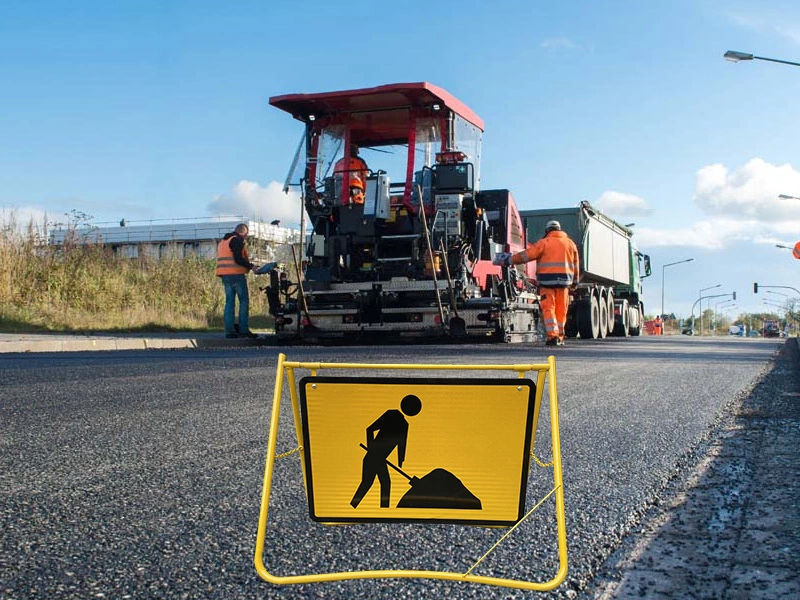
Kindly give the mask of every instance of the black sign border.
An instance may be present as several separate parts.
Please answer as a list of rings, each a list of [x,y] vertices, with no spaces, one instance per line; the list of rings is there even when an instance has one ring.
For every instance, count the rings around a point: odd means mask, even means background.
[[[306,480],[309,515],[313,521],[321,523],[433,523],[502,527],[513,526],[524,516],[530,460],[530,451],[533,433],[532,429],[535,413],[538,409],[536,398],[536,385],[533,380],[518,378],[466,378],[419,378],[353,377],[319,376],[305,376],[299,382],[300,404],[303,438],[302,446],[306,470]],[[313,476],[311,466],[311,447],[309,432],[306,390],[306,386],[314,383],[336,384],[397,385],[486,386],[524,386],[529,388],[522,470],[517,518],[513,520],[422,518],[396,518],[319,516],[315,514]]]

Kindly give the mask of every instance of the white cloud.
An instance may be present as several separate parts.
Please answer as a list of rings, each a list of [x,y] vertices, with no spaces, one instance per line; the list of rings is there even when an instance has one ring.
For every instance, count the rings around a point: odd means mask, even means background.
[[[789,40],[796,45],[800,45],[800,24],[789,22],[785,13],[759,11],[758,14],[754,13],[728,13],[728,18],[736,25],[744,29],[748,29],[760,33],[770,35],[776,34]]]
[[[46,230],[48,225],[52,225],[54,220],[52,215],[36,207],[14,207],[0,206],[0,229],[20,233],[26,233],[32,229],[39,234],[43,234]]]
[[[775,166],[759,158],[753,158],[740,168],[732,170],[722,164],[707,165],[696,172],[694,203],[707,217],[684,227],[670,230],[660,229],[636,228],[637,239],[642,247],[681,246],[720,250],[740,242],[747,242],[757,245],[794,245],[793,238],[800,236],[800,200],[780,199],[778,194],[800,195],[800,173],[789,164]]]
[[[284,225],[298,225],[300,220],[300,195],[297,191],[291,190],[286,195],[282,189],[283,185],[276,181],[272,181],[264,187],[255,182],[242,180],[233,186],[229,194],[216,196],[208,206],[208,210],[215,214],[238,215],[263,221],[281,220]]]
[[[637,228],[637,238],[642,247],[681,246],[720,250],[742,242],[747,242],[757,245],[794,245],[793,239],[800,236],[800,200],[780,199],[779,194],[800,195],[800,173],[789,164],[773,165],[760,158],[753,158],[742,167],[732,170],[722,164],[712,164],[699,169],[696,174],[694,202],[707,217],[684,227],[670,230]]]
[[[776,26],[775,29],[776,32],[783,37],[787,38],[795,44],[800,46],[800,26],[785,25],[783,26]]]
[[[613,191],[605,191],[595,203],[595,206],[613,218],[618,219],[645,216],[652,214],[652,210],[644,199],[636,195]]]
[[[568,51],[581,49],[581,47],[568,38],[564,37],[559,37],[555,38],[549,38],[545,39],[540,43],[540,47],[546,50],[554,51],[559,50],[568,50]]]
[[[759,158],[753,158],[744,166],[733,171],[721,164],[708,165],[697,172],[694,200],[697,206],[707,214],[721,216],[727,218],[755,219],[759,221],[776,222],[800,219],[800,201],[779,199],[779,194],[800,195],[800,173],[789,164],[775,166]]]
[[[738,12],[729,12],[727,15],[728,19],[736,25],[742,28],[756,30],[762,30],[768,27],[763,16],[752,14],[746,14]]]
[[[674,246],[702,248],[720,250],[738,242],[748,242],[759,245],[773,245],[779,243],[785,245],[793,246],[795,237],[800,238],[800,219],[779,224],[769,223],[753,220],[736,220],[720,218],[713,218],[695,222],[683,228],[671,229],[636,228],[637,243],[642,247],[659,247]]]
[[[759,229],[759,223],[755,221],[740,221],[724,219],[710,219],[695,222],[685,227],[671,230],[666,229],[636,228],[636,236],[638,243],[641,247],[673,246],[705,248],[710,249],[723,249],[727,244],[743,240],[754,239]]]

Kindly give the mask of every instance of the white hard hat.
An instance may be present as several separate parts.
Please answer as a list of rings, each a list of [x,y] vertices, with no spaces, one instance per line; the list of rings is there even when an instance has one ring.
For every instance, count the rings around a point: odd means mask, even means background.
[[[546,223],[545,227],[545,231],[557,230],[561,230],[561,226],[559,221],[555,220],[551,220]]]

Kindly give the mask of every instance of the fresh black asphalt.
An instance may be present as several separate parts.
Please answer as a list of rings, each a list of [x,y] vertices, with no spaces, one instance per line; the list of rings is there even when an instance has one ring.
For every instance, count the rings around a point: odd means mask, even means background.
[[[0,528],[0,598],[534,598],[542,594],[498,587],[416,579],[355,581],[276,587],[259,579],[252,564],[277,353],[299,361],[464,364],[544,363],[543,346],[512,346],[440,346],[317,348],[243,348],[0,355]],[[567,513],[570,574],[552,597],[576,597],[603,568],[604,562],[642,521],[670,483],[699,464],[703,449],[727,414],[742,401],[769,370],[783,340],[639,339],[573,344],[556,352]],[[375,568],[466,570],[500,537],[497,529],[443,525],[385,525],[325,526],[309,521],[297,454],[277,461],[265,565],[277,575]],[[557,567],[552,506],[545,504],[479,567],[481,574],[541,581],[551,579]],[[278,452],[297,447],[288,397],[284,396]],[[532,466],[528,507],[549,491],[549,471]],[[549,458],[549,418],[543,409],[535,450],[539,457]]]

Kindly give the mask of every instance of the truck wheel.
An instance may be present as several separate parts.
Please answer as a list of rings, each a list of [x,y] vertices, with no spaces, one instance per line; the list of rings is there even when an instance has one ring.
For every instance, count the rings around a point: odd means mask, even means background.
[[[627,300],[622,300],[619,309],[619,314],[615,320],[615,326],[613,330],[613,335],[617,336],[628,337],[629,335],[628,320],[629,312],[629,305]]]
[[[598,299],[599,315],[598,337],[601,339],[606,338],[608,334],[608,308],[607,297],[605,293],[601,292]]]
[[[637,313],[637,326],[628,328],[631,336],[640,336],[642,328],[643,322],[643,313],[641,305],[637,308],[630,309]]]
[[[599,334],[599,307],[596,296],[593,294],[588,298],[584,299],[578,307],[578,317],[579,315],[578,326],[581,339],[596,339]]]
[[[615,325],[614,304],[614,297],[613,290],[609,289],[607,291],[607,326],[608,336],[613,335]]]
[[[578,325],[579,318],[578,315],[578,311],[580,304],[576,303],[572,303],[569,308],[565,325],[565,336],[568,338],[576,338],[579,332]]]

